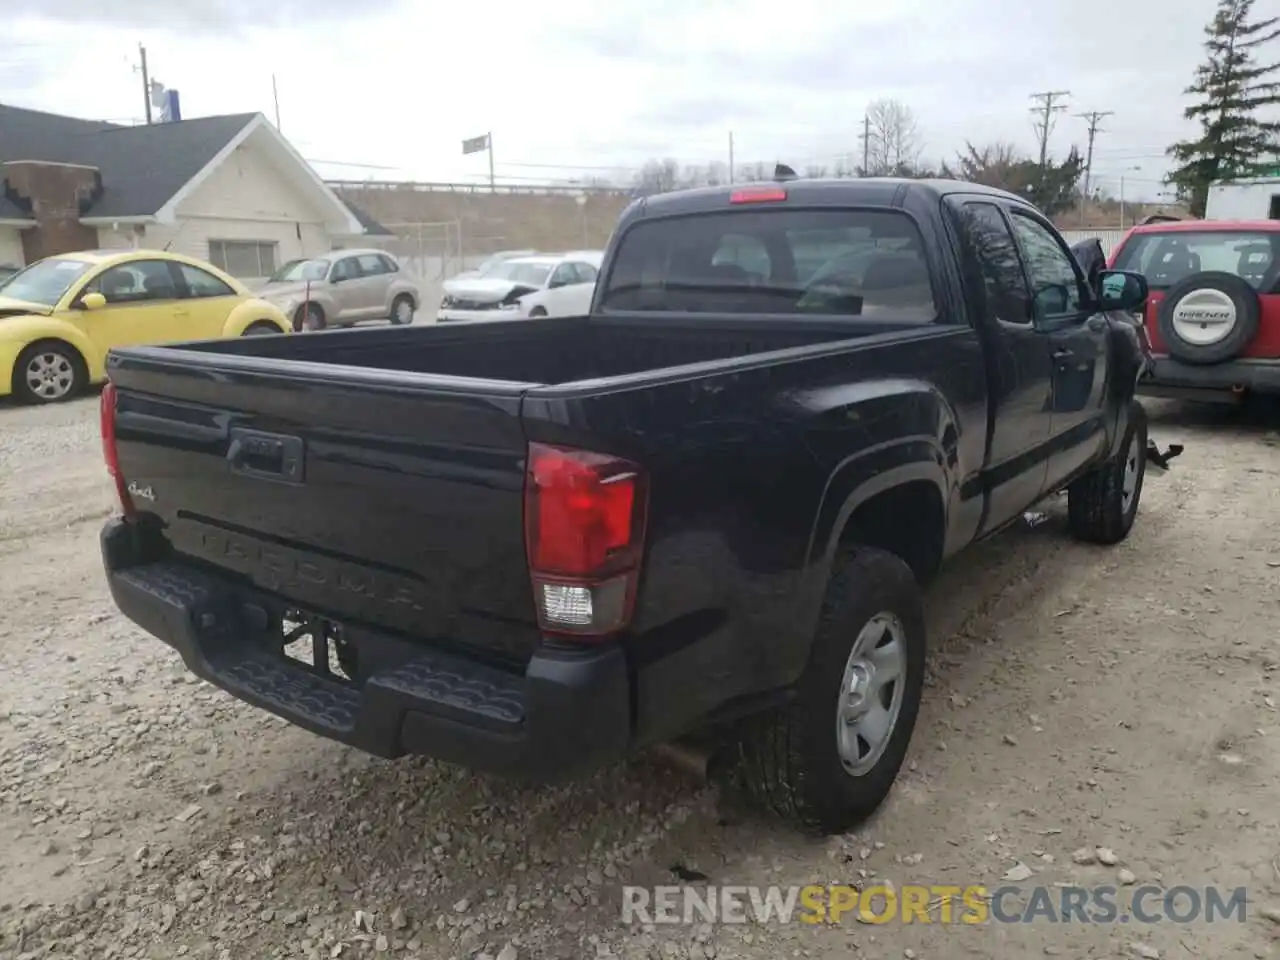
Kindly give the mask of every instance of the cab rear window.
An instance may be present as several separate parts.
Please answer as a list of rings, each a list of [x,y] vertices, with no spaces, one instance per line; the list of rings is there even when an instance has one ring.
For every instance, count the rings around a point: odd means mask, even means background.
[[[1120,251],[1114,265],[1114,269],[1134,271],[1143,274],[1152,289],[1167,289],[1194,274],[1209,271],[1226,272],[1242,278],[1260,292],[1274,292],[1280,268],[1280,232],[1246,231],[1171,231],[1166,233],[1142,233],[1131,236]]]
[[[777,209],[732,211],[641,221],[626,231],[620,242],[598,307],[604,312],[702,312],[835,317],[852,316],[927,323],[935,320],[938,313],[921,236],[914,222],[903,213],[885,210],[810,210]]]

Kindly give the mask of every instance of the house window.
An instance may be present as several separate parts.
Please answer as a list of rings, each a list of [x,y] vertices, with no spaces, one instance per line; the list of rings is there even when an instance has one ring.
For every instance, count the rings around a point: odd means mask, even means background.
[[[275,272],[277,244],[273,242],[257,241],[244,241],[210,240],[208,244],[209,248],[209,262],[235,278],[252,278],[269,277]]]

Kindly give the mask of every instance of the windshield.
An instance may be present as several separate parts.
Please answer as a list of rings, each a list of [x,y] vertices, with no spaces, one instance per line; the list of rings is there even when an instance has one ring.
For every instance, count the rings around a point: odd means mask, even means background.
[[[329,260],[296,260],[285,263],[270,278],[270,282],[285,282],[316,281],[325,279],[329,266]]]
[[[551,270],[551,265],[512,261],[507,261],[496,265],[485,275],[486,279],[498,279],[507,280],[522,284],[539,287],[544,284]]]
[[[51,258],[35,263],[5,280],[0,280],[0,296],[52,307],[59,301],[75,281],[86,273],[92,267],[91,263],[79,260]]]
[[[804,210],[777,208],[767,211],[755,209],[640,222],[622,237],[602,302],[605,311],[657,311],[881,317],[897,321],[932,322],[938,316],[920,235],[913,221],[900,212],[880,210]]]
[[[1142,273],[1152,289],[1166,289],[1197,273],[1208,271],[1226,272],[1242,278],[1256,290],[1271,290],[1275,285],[1280,264],[1280,232],[1246,231],[1163,232],[1132,235],[1117,256],[1114,268]]]

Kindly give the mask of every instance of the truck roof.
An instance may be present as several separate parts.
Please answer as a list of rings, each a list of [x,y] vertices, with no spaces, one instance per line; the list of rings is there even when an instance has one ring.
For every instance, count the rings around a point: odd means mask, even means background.
[[[786,191],[788,199],[818,205],[857,204],[901,207],[909,195],[924,199],[939,199],[953,193],[983,194],[1029,205],[1026,199],[1010,192],[969,182],[941,179],[875,178],[844,178],[769,180],[690,189],[654,195],[636,200],[624,215],[625,220],[645,216],[667,216],[723,209],[733,194],[740,191],[777,189]]]

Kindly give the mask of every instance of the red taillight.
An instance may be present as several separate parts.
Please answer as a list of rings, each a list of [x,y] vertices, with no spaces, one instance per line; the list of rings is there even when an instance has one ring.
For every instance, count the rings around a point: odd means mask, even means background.
[[[527,552],[541,627],[550,632],[595,636],[611,635],[627,625],[633,607],[643,545],[647,493],[641,468],[627,460],[586,451],[536,444],[529,445],[525,489],[525,528]]]
[[[116,433],[116,390],[113,383],[108,382],[102,391],[100,405],[100,427],[104,460],[108,471],[114,481],[121,509],[126,518],[132,518],[136,511],[120,469]]]
[[[779,188],[748,188],[732,192],[730,199],[730,204],[738,204],[772,202],[779,202],[787,200],[787,190]]]

